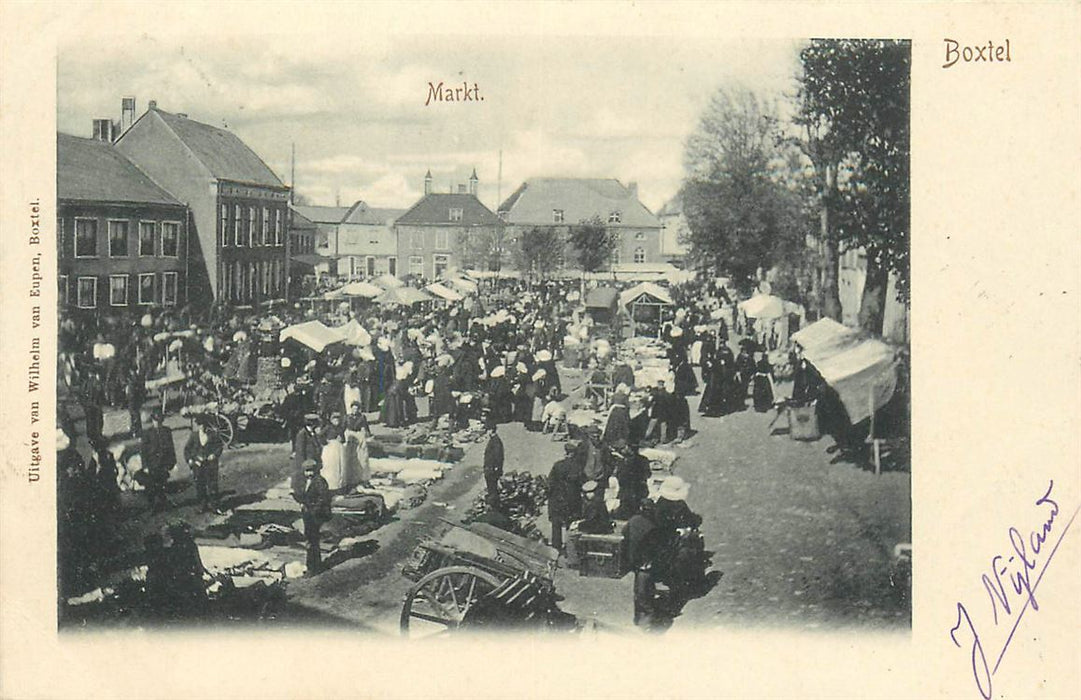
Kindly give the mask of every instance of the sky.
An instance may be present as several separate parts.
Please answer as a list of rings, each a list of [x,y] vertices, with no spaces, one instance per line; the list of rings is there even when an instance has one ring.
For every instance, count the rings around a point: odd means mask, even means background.
[[[720,88],[748,88],[780,100],[794,92],[799,43],[789,40],[740,41],[673,37],[440,37],[366,36],[361,29],[349,41],[274,35],[216,38],[117,37],[88,51],[80,44],[61,45],[58,60],[57,130],[90,137],[94,117],[119,120],[121,97],[135,96],[137,117],[153,99],[161,109],[234,131],[289,185],[291,144],[296,148],[295,188],[314,204],[344,206],[360,199],[375,207],[409,208],[422,194],[424,173],[430,169],[436,191],[450,191],[477,169],[480,200],[493,209],[529,177],[611,177],[638,184],[640,200],[655,212],[678,191],[683,172],[683,147],[713,93]],[[477,86],[483,101],[426,103],[430,84]]]

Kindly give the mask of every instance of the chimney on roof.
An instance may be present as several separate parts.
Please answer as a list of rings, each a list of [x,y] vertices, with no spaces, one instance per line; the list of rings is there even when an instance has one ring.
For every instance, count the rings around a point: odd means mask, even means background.
[[[627,189],[632,197],[636,199],[638,198],[638,184],[636,181],[628,182]]]
[[[432,175],[429,169],[426,173],[424,180],[424,194],[426,195],[431,194],[432,188]]]
[[[458,184],[457,189],[457,193],[460,194],[465,194],[467,193],[467,189],[465,184]]]
[[[469,194],[477,196],[478,190],[478,185],[479,181],[475,167],[469,179]]]
[[[114,123],[110,118],[93,119],[93,139],[109,143],[114,142]]]
[[[185,118],[185,120],[188,116],[188,114],[186,113],[177,113],[176,116],[180,118]]]
[[[127,129],[131,127],[135,119],[135,97],[123,97],[122,102],[120,128],[120,134],[124,133]]]
[[[153,110],[157,109],[157,105],[156,100],[150,100],[148,103],[148,110]]]

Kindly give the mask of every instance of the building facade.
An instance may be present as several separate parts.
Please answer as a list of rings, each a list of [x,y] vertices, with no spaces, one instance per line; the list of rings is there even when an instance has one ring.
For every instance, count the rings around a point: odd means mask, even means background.
[[[188,302],[189,262],[189,209],[153,182],[105,139],[89,139],[57,134],[57,215],[58,297],[60,307],[115,311],[162,306],[183,306]]]
[[[309,205],[295,205],[293,209],[315,225],[315,245],[314,252],[318,257],[318,261],[315,265],[315,273],[319,276],[330,274],[339,274],[334,261],[338,259],[340,242],[339,233],[342,220],[349,211],[350,207]]]
[[[535,178],[525,181],[499,208],[499,216],[506,224],[505,238],[512,241],[531,228],[538,227],[554,228],[565,240],[573,226],[585,221],[598,219],[605,224],[607,232],[617,240],[610,260],[612,265],[641,264],[656,264],[664,261],[661,251],[661,221],[639,201],[636,182],[625,186],[616,179],[552,178]],[[574,267],[575,252],[569,246],[563,257],[570,267]]]
[[[163,112],[154,103],[117,139],[115,147],[160,186],[189,207],[191,218],[191,264],[189,288],[193,303],[215,301],[238,305],[251,305],[284,298],[287,278],[288,236],[289,223],[288,188],[253,151],[231,132],[192,120],[185,115]]]
[[[344,211],[334,224],[328,221],[316,222],[320,229],[318,253],[336,260],[336,264],[328,261],[323,271],[334,271],[339,278],[353,280],[377,277],[386,274],[399,276],[398,248],[393,224],[406,210],[371,207],[362,201],[358,201]],[[307,207],[314,210],[327,210],[312,212],[316,216],[336,216],[339,212],[337,207]]]
[[[660,256],[663,261],[684,269],[686,265],[689,251],[690,227],[683,210],[682,199],[677,196],[667,202],[660,210],[657,215],[662,227],[660,235]]]
[[[450,271],[462,268],[485,268],[489,250],[502,238],[502,221],[476,197],[478,180],[474,171],[468,186],[460,186],[457,193],[436,193],[432,191],[430,171],[425,178],[425,195],[395,221],[393,228],[396,238],[400,277],[421,278],[431,280],[441,279]]]

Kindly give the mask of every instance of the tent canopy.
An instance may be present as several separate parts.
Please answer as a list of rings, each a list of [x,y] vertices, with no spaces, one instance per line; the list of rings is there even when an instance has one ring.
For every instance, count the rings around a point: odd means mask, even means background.
[[[603,308],[610,309],[615,307],[619,296],[615,289],[608,287],[598,287],[587,292],[585,302],[585,306],[589,308]]]
[[[771,295],[763,294],[759,294],[739,303],[739,307],[745,314],[748,318],[763,319],[773,319],[782,317],[784,314],[784,302],[781,298]]]
[[[792,339],[804,348],[804,356],[818,371],[825,382],[837,392],[852,425],[868,418],[891,399],[896,389],[897,377],[897,353],[894,347],[876,338],[866,336],[831,319],[821,319],[793,335]]]
[[[650,282],[643,282],[623,292],[619,295],[621,306],[628,306],[633,302],[641,300],[643,296],[648,297],[644,301],[666,305],[673,305],[674,301],[665,289],[654,283]]]
[[[347,284],[336,291],[342,295],[369,298],[375,298],[384,292],[384,289],[368,282],[361,281],[357,281]]]
[[[317,321],[311,321],[290,326],[281,331],[278,339],[282,342],[292,339],[317,352],[322,352],[328,346],[345,340],[343,334],[336,329],[332,329]]]
[[[353,346],[367,346],[371,344],[371,336],[355,318],[343,325],[333,329],[343,337],[346,344]]]
[[[438,283],[434,283],[429,285],[425,288],[428,292],[449,302],[455,302],[464,299],[463,295]]]
[[[403,282],[392,275],[388,274],[385,274],[372,280],[372,283],[384,289],[389,289],[398,288],[404,286]]]
[[[403,286],[387,290],[383,295],[378,298],[379,303],[390,305],[405,305],[410,306],[424,301],[428,301],[432,299],[431,295],[423,291],[410,287]]]
[[[445,281],[445,284],[450,284],[459,291],[466,294],[475,294],[478,290],[478,285],[474,282],[467,279],[457,277]]]

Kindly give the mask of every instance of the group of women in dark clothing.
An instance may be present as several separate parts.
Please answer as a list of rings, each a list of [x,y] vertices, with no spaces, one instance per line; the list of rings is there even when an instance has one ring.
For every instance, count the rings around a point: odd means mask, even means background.
[[[773,382],[774,378],[773,369],[764,352],[755,361],[749,342],[743,345],[738,356],[734,356],[728,345],[723,343],[717,348],[708,332],[702,344],[701,365],[705,386],[698,412],[708,417],[720,416],[745,409],[747,396],[750,390],[753,397],[753,404],[756,411],[764,413],[773,407],[774,399]]]

